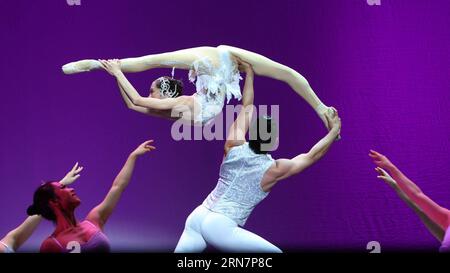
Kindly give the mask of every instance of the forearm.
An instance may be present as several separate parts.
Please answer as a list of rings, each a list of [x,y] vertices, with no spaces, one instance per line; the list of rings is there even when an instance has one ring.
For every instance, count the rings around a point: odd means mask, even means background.
[[[115,76],[121,88],[125,94],[124,94],[131,103],[131,107],[134,106],[148,109],[153,110],[169,110],[175,107],[175,106],[183,104],[185,102],[185,98],[186,97],[182,96],[175,98],[156,99],[151,97],[145,98],[141,97],[140,95],[127,79],[122,72],[118,72]]]
[[[127,94],[124,90],[119,81],[117,80],[118,87],[120,91],[121,97],[122,97],[124,102],[128,108],[133,108],[131,107],[135,106],[130,99]]]
[[[405,175],[393,164],[389,166],[388,165],[387,169],[393,178],[398,184],[401,190],[405,192],[408,196],[421,194],[422,190],[412,181]]]
[[[328,134],[312,147],[310,151],[308,152],[308,156],[312,158],[313,161],[316,161],[323,157],[327,152],[331,146],[338,135],[338,129],[336,128],[331,129]]]
[[[122,191],[127,187],[131,179],[134,169],[137,157],[137,156],[132,153],[133,154],[130,154],[126,162],[119,173],[116,177],[113,183],[112,187]]]
[[[128,80],[122,72],[118,72],[115,76],[117,80],[119,87],[122,91],[123,90],[125,94],[130,100],[133,104],[137,105],[137,102],[142,98],[135,88],[133,86]]]
[[[42,219],[42,217],[37,215],[33,215],[35,216],[30,216],[19,226],[15,229],[8,233],[2,241],[6,244],[8,245],[15,250],[17,250],[33,233],[38,226]]]
[[[119,82],[118,81],[118,86],[120,91],[121,97],[122,97],[125,104],[129,109],[136,111],[140,113],[153,116],[166,118],[167,117],[163,114],[162,114],[160,110],[153,109],[145,107],[134,105],[133,103],[127,95],[125,91],[123,89]]]
[[[118,175],[116,177],[111,188],[103,201],[91,211],[88,215],[86,219],[92,222],[97,223],[102,228],[106,223],[120,199],[123,192],[129,184],[134,168],[137,156],[132,153],[128,158]]]
[[[422,222],[427,228],[434,237],[441,242],[443,240],[444,236],[444,231],[439,225],[434,222],[412,201],[400,188],[396,187],[395,190],[398,195],[416,214]]]
[[[246,74],[245,85],[244,83],[243,94],[242,104],[244,107],[255,104],[254,103],[254,76],[253,72],[247,72]]]
[[[440,206],[426,195],[422,191],[419,187],[401,172],[396,166],[392,164],[388,169],[391,175],[398,185],[401,190],[433,221],[438,224],[441,228],[445,229],[449,226],[450,222],[450,211]]]

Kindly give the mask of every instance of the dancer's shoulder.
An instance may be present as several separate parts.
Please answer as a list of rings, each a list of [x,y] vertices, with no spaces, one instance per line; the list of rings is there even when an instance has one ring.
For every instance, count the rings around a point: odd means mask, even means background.
[[[242,148],[246,146],[244,145],[249,145],[247,144],[249,143],[244,140],[227,140],[224,146],[225,154],[226,155],[227,155],[233,150],[237,150],[238,148]]]
[[[43,241],[40,248],[40,252],[47,253],[52,253],[61,252],[62,247],[60,243],[57,241],[55,237],[51,236],[49,236]]]

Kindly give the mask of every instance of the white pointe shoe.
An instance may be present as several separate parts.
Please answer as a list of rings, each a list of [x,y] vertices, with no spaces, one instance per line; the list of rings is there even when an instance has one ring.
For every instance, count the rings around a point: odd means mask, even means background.
[[[62,70],[64,74],[73,74],[90,71],[94,69],[97,69],[101,67],[100,63],[98,61],[94,60],[83,60],[79,61],[73,62],[63,65]]]

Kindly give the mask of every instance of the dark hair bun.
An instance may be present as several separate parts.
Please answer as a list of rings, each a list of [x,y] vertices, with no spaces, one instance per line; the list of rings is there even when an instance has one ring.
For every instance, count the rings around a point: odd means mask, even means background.
[[[35,205],[34,204],[30,206],[27,209],[27,215],[31,216],[39,214]]]
[[[33,201],[32,205],[28,207],[27,212],[28,215],[40,215],[47,220],[56,221],[56,216],[53,210],[50,206],[49,201],[57,199],[52,182],[46,182],[38,187],[35,192],[33,197]]]

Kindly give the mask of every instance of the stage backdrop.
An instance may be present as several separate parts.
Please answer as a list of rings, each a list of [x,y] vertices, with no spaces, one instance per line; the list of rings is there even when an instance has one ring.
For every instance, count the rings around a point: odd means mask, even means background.
[[[171,122],[133,112],[124,106],[113,78],[103,71],[66,76],[61,71],[61,66],[68,62],[85,58],[125,58],[198,46],[227,44],[255,51],[293,68],[305,76],[322,101],[337,108],[342,118],[342,140],[336,143],[322,160],[303,173],[281,182],[255,210],[245,227],[267,239],[286,251],[351,249],[365,252],[368,241],[379,241],[383,250],[408,249],[437,250],[439,244],[427,231],[416,216],[387,185],[377,179],[367,151],[372,148],[386,154],[436,202],[450,209],[449,152],[450,80],[450,32],[449,1],[381,0],[381,5],[368,5],[366,0],[274,1],[97,1],[81,0],[81,5],[70,6],[64,0],[42,1],[1,1],[0,29],[1,33],[0,165],[1,185],[0,212],[0,237],[23,221],[34,190],[43,180],[60,179],[77,160],[86,168],[74,186],[83,201],[76,214],[81,219],[104,197],[130,151],[146,139],[154,139],[157,150],[139,159],[131,182],[106,228],[115,251],[173,251],[183,228],[185,219],[216,185],[225,141],[175,141],[170,136]],[[289,158],[306,151],[327,133],[314,111],[287,85],[275,80],[257,77],[255,81],[255,103],[266,105],[280,105],[280,147],[272,156]],[[163,75],[170,75],[170,69],[155,70],[127,75],[142,95],[147,95],[152,80]],[[52,232],[52,223],[44,222],[21,250],[36,252],[42,240]],[[196,88],[187,80],[187,71],[176,70],[175,77],[184,80],[186,94],[192,94]]]

